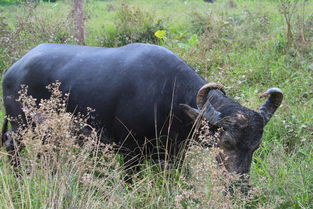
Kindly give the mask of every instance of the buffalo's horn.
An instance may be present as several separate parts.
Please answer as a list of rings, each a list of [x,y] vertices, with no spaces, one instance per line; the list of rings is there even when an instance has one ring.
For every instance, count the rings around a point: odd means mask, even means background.
[[[266,97],[267,99],[263,105],[261,107],[259,111],[264,120],[264,124],[266,124],[270,119],[276,110],[280,105],[282,102],[283,98],[283,94],[281,90],[277,88],[271,88],[269,89],[261,95],[260,94],[260,98],[262,98]]]
[[[205,104],[207,100],[207,96],[210,90],[215,89],[222,91],[225,95],[227,95],[226,94],[223,88],[224,88],[224,86],[220,84],[214,83],[210,83],[206,84],[202,87],[201,88],[198,92],[196,99],[196,103],[199,110],[201,110],[204,105]]]

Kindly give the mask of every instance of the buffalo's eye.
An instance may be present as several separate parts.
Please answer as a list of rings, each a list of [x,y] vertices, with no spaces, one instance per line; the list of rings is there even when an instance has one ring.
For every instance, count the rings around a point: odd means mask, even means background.
[[[234,143],[233,143],[231,135],[226,131],[225,131],[222,136],[221,139],[221,146],[226,149],[233,149],[234,147]]]

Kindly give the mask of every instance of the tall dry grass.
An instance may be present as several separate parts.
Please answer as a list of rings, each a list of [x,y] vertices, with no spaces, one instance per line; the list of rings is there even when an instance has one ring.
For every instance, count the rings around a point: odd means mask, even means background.
[[[27,94],[27,87],[24,86],[20,93],[21,95],[19,99],[22,105],[26,120],[17,131],[10,135],[23,148],[20,157],[20,167],[13,171],[6,163],[4,169],[1,169],[1,174],[2,180],[1,187],[6,191],[0,202],[3,207],[8,208],[31,208],[35,207],[46,208],[96,208],[99,200],[110,200],[117,189],[122,189],[121,173],[120,166],[115,158],[115,154],[112,150],[112,146],[102,144],[99,140],[95,129],[87,124],[88,116],[75,116],[66,112],[66,105],[68,94],[63,95],[59,89],[60,83],[56,83],[47,87],[51,93],[50,99],[40,101],[37,106],[36,99]],[[98,201],[94,201],[94,196],[98,193],[106,194],[101,196]],[[4,153],[2,153],[0,158],[4,159]],[[14,174],[18,174],[18,178],[14,178]]]

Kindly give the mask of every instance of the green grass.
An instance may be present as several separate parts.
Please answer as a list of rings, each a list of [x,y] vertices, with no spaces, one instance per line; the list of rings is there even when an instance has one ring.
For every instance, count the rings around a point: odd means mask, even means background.
[[[284,102],[266,127],[261,148],[256,151],[251,170],[251,183],[258,190],[253,199],[243,203],[237,203],[228,207],[269,208],[313,208],[313,202],[313,98],[313,30],[313,2],[307,1],[303,12],[300,4],[292,23],[295,40],[292,47],[287,47],[286,25],[282,16],[278,9],[278,1],[234,1],[236,6],[230,6],[230,0],[218,0],[213,4],[205,3],[201,0],[188,1],[178,0],[167,1],[163,0],[131,0],[127,1],[91,1],[87,3],[86,10],[87,19],[86,26],[87,35],[86,40],[87,45],[99,45],[99,40],[111,36],[110,43],[118,45],[112,37],[123,36],[122,31],[116,24],[122,3],[132,9],[140,8],[144,17],[150,15],[156,19],[160,19],[164,28],[167,32],[166,38],[158,43],[167,47],[180,56],[209,81],[223,83],[228,94],[247,107],[258,110],[263,101],[257,97],[269,87],[280,87],[284,93]],[[150,165],[146,165],[143,173],[132,189],[129,185],[118,186],[113,183],[105,188],[92,188],[87,196],[74,177],[68,188],[70,193],[63,193],[55,188],[55,179],[51,175],[48,179],[40,179],[40,176],[25,176],[21,179],[15,179],[6,160],[5,152],[0,152],[0,189],[1,193],[0,198],[0,208],[45,208],[46,195],[51,195],[53,190],[57,191],[61,207],[73,206],[73,199],[79,202],[89,202],[100,208],[137,208],[141,207],[152,208],[175,208],[179,206],[183,208],[203,207],[209,198],[214,198],[208,195],[205,200],[199,199],[195,202],[187,184],[180,179],[182,174],[168,174],[160,173]],[[57,4],[41,3],[35,10],[38,16],[56,19],[68,15],[70,4],[63,2]],[[16,21],[21,14],[25,6],[0,3],[1,14],[12,31],[18,27]],[[36,37],[28,42],[28,35],[24,36],[27,43],[18,50],[20,56],[30,48],[40,43],[50,41],[44,37]],[[4,72],[15,59],[2,53],[0,45],[0,57],[7,60],[0,60],[1,71]],[[298,20],[304,17],[307,43],[302,45],[298,38],[301,30]],[[185,191],[190,200],[184,200],[181,204],[176,202]],[[112,190],[111,196],[103,198],[103,193],[108,187]],[[142,28],[149,32],[149,27],[134,23],[132,28]],[[2,107],[0,114],[1,121],[4,115]],[[201,31],[202,27],[209,27],[207,31]],[[201,195],[204,190],[194,190]],[[47,30],[54,27],[53,25],[47,26]],[[221,196],[215,201],[223,201]],[[200,185],[194,183],[195,188]],[[80,204],[81,208],[86,205]]]

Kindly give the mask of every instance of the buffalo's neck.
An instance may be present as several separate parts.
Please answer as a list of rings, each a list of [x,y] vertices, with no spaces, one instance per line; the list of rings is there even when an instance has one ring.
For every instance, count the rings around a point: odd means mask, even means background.
[[[183,97],[179,99],[179,103],[183,103],[188,105],[194,108],[197,108],[196,104],[196,100],[197,94],[200,88],[207,83],[204,79],[200,76],[190,67],[185,64],[185,65],[181,66],[181,68],[180,72],[177,76],[177,89]]]

